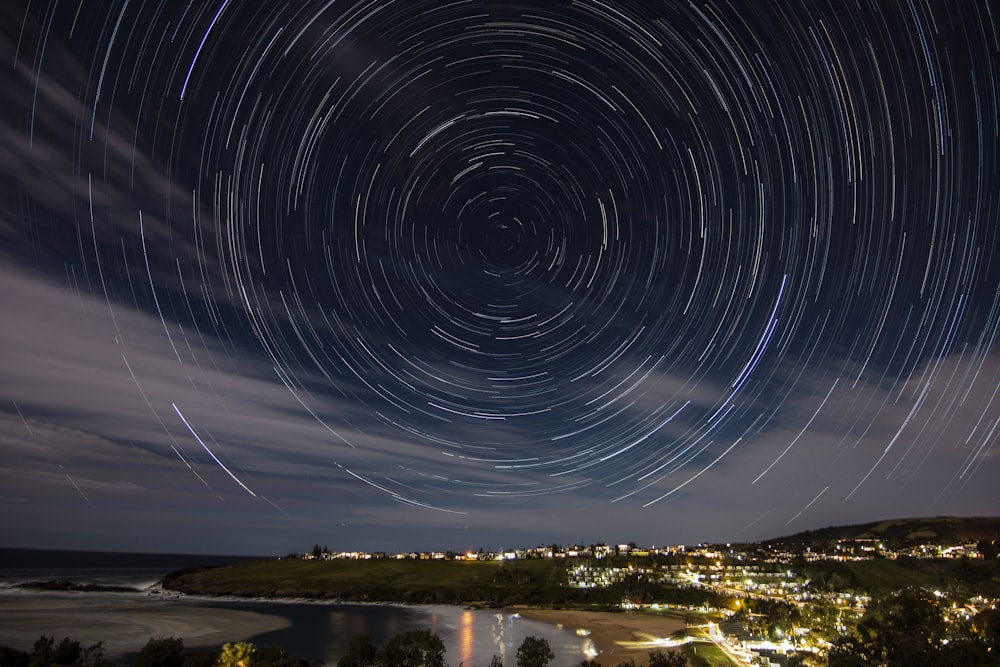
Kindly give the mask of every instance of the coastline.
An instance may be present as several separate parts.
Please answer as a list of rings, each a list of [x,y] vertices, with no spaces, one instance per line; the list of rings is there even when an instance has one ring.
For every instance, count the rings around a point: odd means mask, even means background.
[[[596,659],[605,665],[612,665],[632,658],[637,664],[646,664],[649,652],[656,650],[670,650],[669,638],[672,633],[685,628],[685,623],[682,619],[652,613],[628,611],[618,612],[569,609],[554,609],[524,606],[513,606],[504,608],[504,612],[517,613],[522,617],[547,623],[573,631],[582,636],[589,636],[600,652]]]
[[[31,590],[30,594],[5,592],[0,595],[0,644],[28,651],[36,639],[43,634],[53,636],[58,640],[68,637],[87,645],[103,640],[107,656],[116,657],[137,652],[153,637],[176,637],[182,639],[186,648],[218,646],[225,642],[240,641],[256,635],[290,627],[289,621],[280,616],[240,610],[200,607],[177,598],[157,599],[142,595],[115,593],[104,596],[68,593],[39,593]]]

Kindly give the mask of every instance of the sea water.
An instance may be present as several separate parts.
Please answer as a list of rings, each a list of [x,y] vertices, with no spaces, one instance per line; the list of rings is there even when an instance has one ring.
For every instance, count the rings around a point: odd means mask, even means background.
[[[65,581],[103,586],[122,586],[143,590],[155,586],[168,574],[185,568],[219,566],[258,559],[247,557],[176,554],[159,554],[0,548],[0,588],[30,582]]]
[[[17,599],[46,597],[61,604],[76,604],[81,611],[77,629],[69,636],[87,646],[94,640],[88,636],[87,601],[102,605],[119,604],[144,629],[144,611],[151,615],[167,605],[173,610],[191,610],[192,617],[212,608],[253,612],[287,619],[288,628],[241,638],[261,646],[279,644],[289,653],[334,665],[353,638],[367,632],[378,646],[394,635],[411,630],[429,630],[439,635],[446,646],[445,662],[453,667],[486,667],[494,654],[500,656],[506,666],[515,664],[516,649],[527,635],[547,639],[556,655],[551,667],[575,667],[594,650],[589,639],[552,625],[526,619],[502,610],[475,609],[447,606],[404,606],[400,605],[333,603],[312,601],[246,600],[179,596],[160,590],[156,584],[168,573],[184,568],[227,564],[247,558],[216,556],[106,553],[0,549],[0,594],[8,599],[4,609],[17,609]],[[134,592],[120,593],[94,592],[47,592],[21,589],[16,585],[31,581],[70,581],[74,583],[131,587]],[[26,649],[41,634],[51,631],[39,627],[14,645]],[[134,654],[114,656],[126,664],[134,660]]]

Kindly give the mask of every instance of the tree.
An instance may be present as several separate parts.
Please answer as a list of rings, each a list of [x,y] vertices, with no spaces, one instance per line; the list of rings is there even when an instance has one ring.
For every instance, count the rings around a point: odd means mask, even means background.
[[[76,664],[81,654],[82,650],[79,642],[71,640],[66,636],[57,646],[53,637],[42,635],[35,642],[29,657],[29,667],[57,667],[70,666]]]
[[[528,636],[523,641],[517,650],[516,657],[516,661],[517,667],[545,667],[554,659],[555,655],[546,639],[533,636]]]
[[[83,649],[75,663],[77,667],[111,667],[111,663],[106,658],[104,652],[104,644],[102,640]]]
[[[829,654],[830,667],[850,667],[856,665],[880,664],[889,667],[909,665],[935,665],[954,664],[946,659],[947,647],[952,638],[949,633],[939,603],[929,595],[917,589],[907,589],[890,596],[873,601],[858,624],[855,632],[841,637],[834,641]]]
[[[54,637],[41,635],[34,643],[31,651],[29,655],[29,667],[49,667],[52,663],[54,643]]]
[[[31,652],[21,655],[12,655],[9,663],[5,661],[0,664],[22,665],[23,656],[27,657],[26,667],[109,667],[110,663],[105,659],[103,642],[99,642],[84,649],[79,642],[65,637],[57,645],[53,637],[42,635],[34,643]]]
[[[150,638],[139,652],[136,663],[137,667],[182,667],[184,661],[183,648],[183,639],[171,637],[164,638],[160,637]]]
[[[337,667],[370,667],[376,664],[378,652],[372,641],[372,637],[370,633],[365,633],[352,638],[344,655],[338,660]]]
[[[76,664],[80,657],[82,650],[80,643],[65,636],[53,650],[51,662],[52,666],[71,666]]]
[[[1000,652],[1000,609],[992,608],[983,608],[973,619],[971,630],[971,634],[979,639],[988,646]]]
[[[649,652],[648,667],[685,667],[688,663],[686,656],[682,653],[678,651],[670,651],[664,652],[659,650]]]
[[[255,651],[255,647],[252,643],[242,642],[228,643],[223,645],[221,654],[216,658],[215,667],[250,667],[251,658]]]
[[[380,667],[444,667],[444,660],[445,646],[439,636],[427,630],[413,630],[394,636],[379,650],[376,664]]]
[[[488,667],[503,667],[503,663],[501,657],[494,654],[490,662]]]

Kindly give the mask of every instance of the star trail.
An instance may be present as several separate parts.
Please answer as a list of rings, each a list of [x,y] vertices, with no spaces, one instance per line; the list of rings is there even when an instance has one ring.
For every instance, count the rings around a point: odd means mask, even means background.
[[[138,535],[212,550],[234,542],[259,551],[338,539],[357,547],[633,539],[647,542],[755,539],[826,524],[925,514],[996,514],[1000,413],[1000,22],[989,0],[860,2],[361,0],[250,4],[227,0],[99,3],[54,1],[4,5],[2,276],[4,315],[0,385],[4,530],[14,545],[128,543]]]

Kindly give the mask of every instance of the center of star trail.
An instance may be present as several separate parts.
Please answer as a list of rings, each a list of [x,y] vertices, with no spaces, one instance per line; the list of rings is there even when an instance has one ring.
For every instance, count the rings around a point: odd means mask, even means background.
[[[781,227],[766,225],[768,186],[750,156],[775,163],[768,168],[791,171],[795,156],[745,121],[737,125],[712,72],[711,42],[667,59],[653,49],[661,40],[637,17],[592,3],[557,13],[510,7],[499,15],[474,8],[384,7],[333,32],[318,67],[310,50],[277,64],[305,102],[278,126],[264,104],[243,119],[240,158],[235,167],[220,153],[224,201],[254,200],[254,218],[269,221],[266,239],[235,210],[227,215],[238,282],[265,286],[240,290],[254,319],[267,320],[267,306],[250,294],[289,294],[281,309],[316,369],[335,382],[360,382],[367,390],[363,399],[385,424],[456,456],[510,469],[533,467],[553,475],[553,488],[621,472],[619,455],[630,451],[630,479],[658,468],[661,475],[692,463],[705,450],[706,436],[737,415],[719,412],[735,398],[693,405],[683,390],[698,385],[737,335],[774,335],[750,304],[784,285],[781,262],[764,266],[763,249]],[[730,93],[769,103],[776,93],[750,81],[730,82]],[[693,17],[701,35],[718,43],[710,21]],[[661,387],[664,374],[684,377],[672,391]],[[721,151],[706,150],[713,141],[727,146]],[[709,106],[693,100],[711,94]]]

